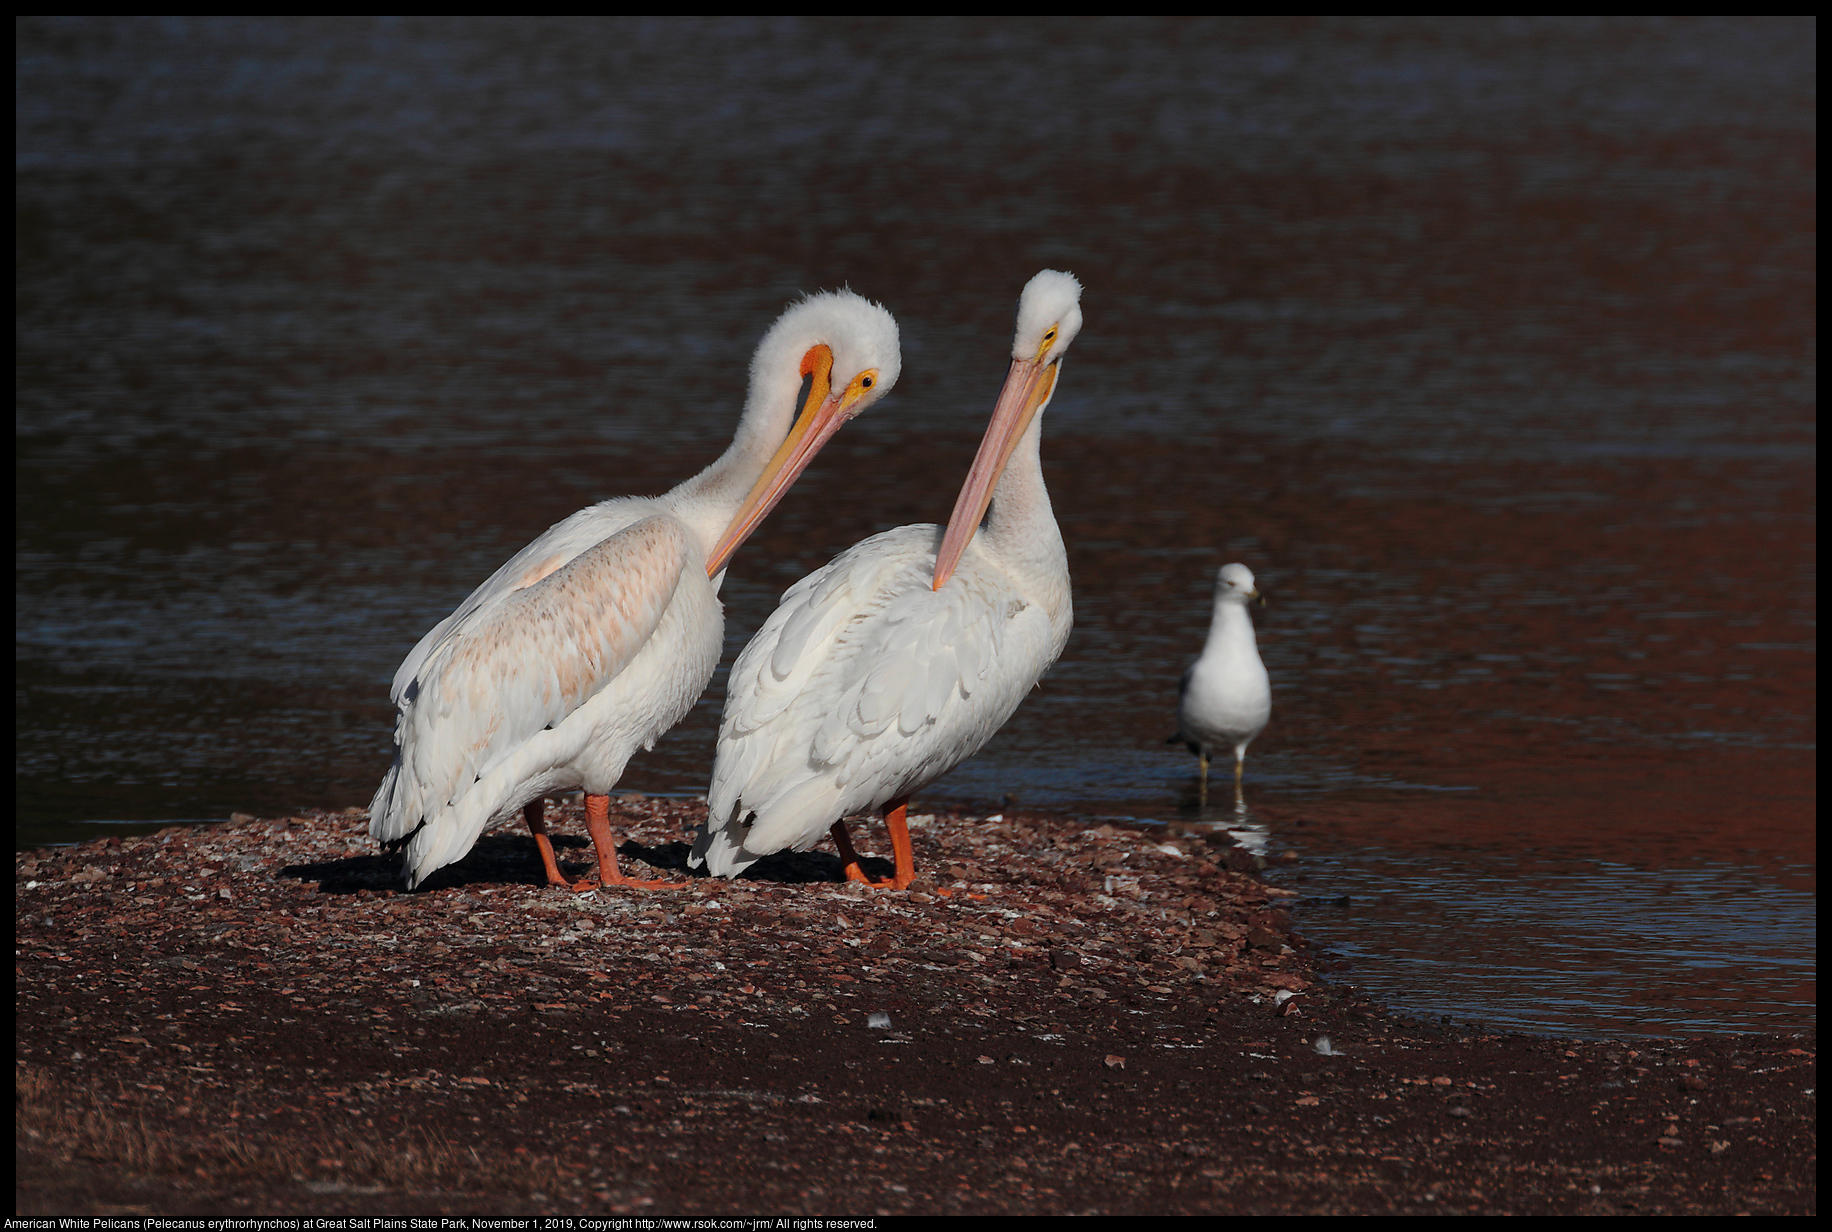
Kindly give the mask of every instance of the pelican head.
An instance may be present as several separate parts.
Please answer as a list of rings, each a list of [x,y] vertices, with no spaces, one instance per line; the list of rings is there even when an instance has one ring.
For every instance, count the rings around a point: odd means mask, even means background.
[[[898,326],[889,311],[848,290],[810,295],[787,309],[762,339],[752,360],[750,392],[738,436],[746,442],[761,434],[780,443],[707,560],[707,575],[714,578],[836,431],[887,393],[900,375],[901,362]],[[810,386],[800,414],[791,425],[796,395],[805,379]]]
[[[1041,367],[1059,361],[1081,328],[1082,315],[1079,305],[1082,286],[1074,276],[1063,271],[1043,270],[1030,280],[1021,295],[1012,354],[1014,361],[1029,360]]]
[[[937,556],[933,587],[939,591],[952,575],[985,514],[999,479],[1020,438],[1052,398],[1061,360],[1081,327],[1080,282],[1067,272],[1043,270],[1028,282],[1020,298],[1010,369],[980,447],[955,506]]]

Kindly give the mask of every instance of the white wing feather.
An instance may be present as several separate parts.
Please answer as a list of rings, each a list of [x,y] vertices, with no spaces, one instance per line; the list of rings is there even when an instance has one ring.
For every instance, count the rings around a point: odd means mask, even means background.
[[[576,712],[622,671],[655,631],[672,600],[691,553],[688,529],[668,516],[650,516],[565,559],[564,522],[509,563],[443,624],[444,637],[418,648],[409,661],[417,670],[398,680],[397,759],[372,804],[372,835],[384,841],[399,841],[433,818],[534,736]],[[503,585],[532,575],[533,582]]]
[[[429,656],[451,636],[464,630],[480,613],[504,597],[537,582],[578,555],[633,525],[644,517],[662,512],[652,498],[617,498],[580,510],[550,527],[482,582],[454,611],[425,634],[399,666],[391,686],[391,700],[398,702],[410,684],[418,679]]]
[[[711,816],[693,854],[715,874],[728,875],[785,846],[806,851],[842,816],[915,791],[976,752],[1003,724],[1063,647],[1068,628],[1055,629],[1042,609],[1022,598],[1001,572],[971,549],[947,587],[936,593],[931,584],[940,526],[900,527],[864,541],[793,586],[733,667],[709,800]]]

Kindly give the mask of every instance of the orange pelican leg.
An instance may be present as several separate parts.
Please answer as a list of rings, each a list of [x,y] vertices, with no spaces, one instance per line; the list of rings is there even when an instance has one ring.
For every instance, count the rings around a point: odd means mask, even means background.
[[[543,796],[524,805],[524,819],[535,840],[545,868],[548,884],[565,888],[574,892],[586,892],[596,888],[592,882],[573,883],[560,872],[544,820],[545,800]]]
[[[860,862],[860,857],[852,845],[844,818],[834,822],[830,829],[830,834],[834,840],[842,860],[847,880],[869,882],[864,874]]]
[[[906,823],[907,797],[891,803],[886,809],[885,820],[892,841],[895,870],[892,879],[873,881],[863,873],[859,857],[851,843],[843,819],[835,823],[830,831],[840,852],[848,879],[879,888],[906,889],[915,879],[913,863],[913,850]]]
[[[686,888],[687,883],[680,882],[635,880],[623,876],[618,865],[614,841],[609,820],[609,796],[586,794],[585,799],[586,823],[597,853],[601,885],[651,889]]]

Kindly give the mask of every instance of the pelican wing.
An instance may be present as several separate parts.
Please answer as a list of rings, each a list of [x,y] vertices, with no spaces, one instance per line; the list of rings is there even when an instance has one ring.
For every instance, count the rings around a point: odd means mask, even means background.
[[[628,665],[659,626],[685,570],[698,562],[686,526],[667,516],[648,516],[521,585],[465,612],[457,627],[424,653],[419,671],[400,689],[396,768],[385,782],[372,815],[372,832],[384,841],[404,838],[537,733],[557,725],[597,694]]]
[[[788,847],[810,847],[842,813],[871,806],[925,785],[976,751],[997,731],[1060,648],[1046,615],[991,571],[964,568],[938,593],[931,586],[939,527],[911,525],[866,540],[793,587],[733,667],[709,802],[713,825],[752,819],[739,841],[752,856]]]
[[[579,555],[605,542],[656,511],[656,502],[646,498],[617,498],[582,509],[549,528],[484,580],[444,619],[427,632],[404,659],[393,678],[390,699],[398,705],[409,689],[423,676],[428,660],[451,640],[464,633],[505,597],[534,585]]]

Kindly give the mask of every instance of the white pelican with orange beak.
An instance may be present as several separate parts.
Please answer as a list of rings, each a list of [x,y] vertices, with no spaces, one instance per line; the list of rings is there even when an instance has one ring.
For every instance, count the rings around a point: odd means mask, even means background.
[[[734,442],[716,462],[663,496],[606,500],[556,524],[504,565],[418,643],[394,676],[395,758],[371,805],[371,836],[392,848],[405,847],[403,874],[410,887],[468,853],[485,830],[521,812],[540,849],[549,883],[583,891],[560,874],[542,816],[546,794],[582,788],[602,885],[659,886],[667,883],[630,881],[619,872],[608,817],[608,796],[635,750],[648,748],[687,713],[708,683],[722,651],[723,613],[717,595],[728,560],[836,430],[887,392],[900,374],[900,349],[896,322],[885,309],[844,290],[812,296],[788,309],[763,338],[752,361],[749,396]],[[810,389],[798,419],[795,404],[804,380]]]
[[[733,877],[761,857],[787,848],[806,851],[831,832],[852,880],[867,881],[841,818],[883,807],[894,851],[895,876],[877,884],[903,889],[915,878],[905,814],[909,797],[979,750],[1004,724],[1066,644],[1073,618],[1066,554],[1043,480],[1039,454],[1041,414],[1052,396],[1063,356],[1081,327],[1080,284],[1067,273],[1044,271],[1029,281],[1021,297],[1012,366],[948,527],[908,525],[866,539],[792,587],[732,668],[705,826],[690,858],[717,876]]]

